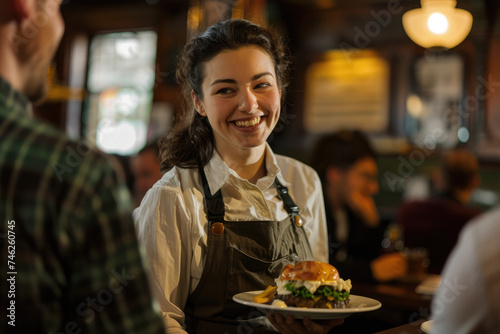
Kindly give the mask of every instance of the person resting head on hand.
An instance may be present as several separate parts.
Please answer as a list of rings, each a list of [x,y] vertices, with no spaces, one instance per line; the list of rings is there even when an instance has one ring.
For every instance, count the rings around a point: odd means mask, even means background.
[[[373,197],[379,190],[378,178],[377,157],[367,138],[360,130],[341,130],[321,138],[316,145],[311,164],[317,171],[322,181],[327,219],[329,242],[333,246],[329,262],[354,281],[388,281],[403,277],[407,271],[407,262],[403,255],[399,253],[380,255],[381,242],[383,238],[384,227],[380,223],[380,217]]]

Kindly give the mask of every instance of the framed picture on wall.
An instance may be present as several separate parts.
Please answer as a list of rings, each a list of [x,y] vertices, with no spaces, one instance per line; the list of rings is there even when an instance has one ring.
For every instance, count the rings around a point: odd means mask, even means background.
[[[311,64],[306,72],[304,117],[306,130],[311,133],[319,134],[331,132],[345,128],[353,128],[372,133],[385,131],[389,123],[390,73],[390,66],[386,60],[373,51],[367,50],[359,51],[335,50],[325,54],[324,60]]]

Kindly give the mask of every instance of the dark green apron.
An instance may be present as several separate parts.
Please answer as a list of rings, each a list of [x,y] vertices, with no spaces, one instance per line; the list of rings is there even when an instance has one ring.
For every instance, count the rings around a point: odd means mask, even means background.
[[[247,321],[263,315],[256,310],[232,301],[233,295],[242,292],[265,289],[268,285],[275,285],[275,281],[285,264],[314,259],[312,251],[298,215],[299,209],[293,202],[286,187],[281,185],[276,177],[275,182],[280,196],[291,218],[280,221],[224,221],[224,205],[220,190],[212,197],[203,169],[200,169],[206,204],[208,223],[207,240],[208,248],[206,261],[200,281],[194,292],[189,297],[185,308],[187,332],[192,333],[272,333],[270,328]]]

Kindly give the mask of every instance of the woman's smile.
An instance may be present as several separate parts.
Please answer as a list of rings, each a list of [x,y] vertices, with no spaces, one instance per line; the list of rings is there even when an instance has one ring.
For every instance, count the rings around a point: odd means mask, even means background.
[[[231,123],[236,125],[236,127],[241,128],[252,128],[258,126],[256,125],[260,125],[263,119],[263,117],[259,116],[257,117],[255,117],[249,120],[240,120],[232,121]]]

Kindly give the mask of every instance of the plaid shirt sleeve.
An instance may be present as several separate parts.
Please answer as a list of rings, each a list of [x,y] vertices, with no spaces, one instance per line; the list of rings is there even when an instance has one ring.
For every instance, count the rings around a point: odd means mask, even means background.
[[[74,180],[75,187],[68,193],[61,217],[61,225],[68,227],[68,238],[72,255],[69,263],[72,273],[69,294],[72,314],[70,316],[80,328],[88,328],[88,332],[123,333],[153,333],[162,332],[162,321],[152,308],[152,299],[148,289],[146,276],[138,246],[130,210],[130,197],[128,191],[120,181],[109,163],[97,156],[85,160],[79,168],[80,172]]]

